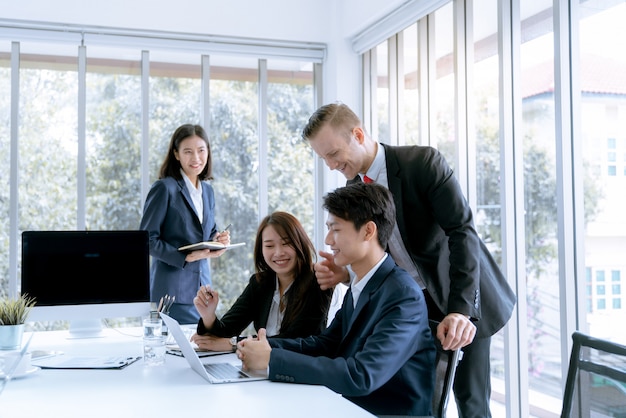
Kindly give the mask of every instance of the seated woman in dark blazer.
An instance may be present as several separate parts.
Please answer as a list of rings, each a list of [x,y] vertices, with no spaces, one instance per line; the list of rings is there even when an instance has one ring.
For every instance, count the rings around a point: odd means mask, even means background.
[[[289,338],[302,337],[319,334],[326,326],[329,307],[333,289],[322,291],[317,283],[313,268],[315,261],[315,249],[300,222],[291,214],[278,211],[265,217],[258,227],[254,249],[254,258],[256,273],[252,275],[247,286],[231,308],[220,320],[215,313],[219,300],[219,293],[209,286],[204,286],[199,289],[193,303],[201,316],[197,329],[192,339],[201,349],[216,351],[226,351],[234,348],[236,344],[236,337],[252,322],[255,329],[265,328],[269,337],[275,336]]]

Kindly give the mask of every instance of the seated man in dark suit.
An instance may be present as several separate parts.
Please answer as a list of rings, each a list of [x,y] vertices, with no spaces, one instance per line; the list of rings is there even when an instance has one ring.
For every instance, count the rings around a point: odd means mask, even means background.
[[[435,349],[428,322],[427,309],[422,291],[409,274],[395,265],[394,261],[385,251],[395,223],[395,207],[389,190],[380,185],[358,183],[337,189],[324,197],[324,207],[329,213],[327,220],[328,233],[324,242],[332,249],[335,264],[350,267],[355,274],[342,306],[329,327],[319,335],[295,339],[275,339],[267,340],[263,329],[259,330],[258,340],[249,339],[240,342],[237,353],[246,369],[269,369],[270,379],[275,381],[325,385],[374,414],[401,415],[430,415],[433,389]]]

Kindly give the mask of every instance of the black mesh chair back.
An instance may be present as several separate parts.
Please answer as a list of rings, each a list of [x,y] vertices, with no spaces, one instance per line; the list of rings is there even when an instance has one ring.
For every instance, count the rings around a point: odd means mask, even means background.
[[[572,334],[573,344],[564,393],[561,418],[601,416],[610,417],[626,417],[626,346],[602,339],[592,337],[577,331]]]

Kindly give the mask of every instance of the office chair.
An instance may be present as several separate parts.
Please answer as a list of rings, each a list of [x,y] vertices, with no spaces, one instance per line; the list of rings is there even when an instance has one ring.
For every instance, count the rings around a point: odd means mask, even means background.
[[[452,390],[457,365],[462,358],[463,352],[459,349],[453,351],[449,350],[444,350],[440,342],[436,337],[438,322],[433,320],[429,320],[429,324],[433,337],[436,348],[435,367],[435,378],[432,405],[433,416],[427,417],[420,417],[410,416],[413,418],[445,418],[447,405],[450,394]],[[379,415],[379,418],[409,418],[409,416],[391,415]]]
[[[568,418],[572,416],[581,417],[597,416],[626,417],[626,346],[609,341],[592,337],[577,331],[572,334],[573,344],[564,393],[561,417]],[[572,409],[577,412],[572,415]]]
[[[436,337],[438,322],[433,320],[429,320],[429,324],[431,329],[437,350],[435,362],[436,374],[432,404],[433,415],[437,418],[445,418],[448,401],[452,389],[457,366],[464,353],[459,349],[452,351],[443,349],[441,343]]]

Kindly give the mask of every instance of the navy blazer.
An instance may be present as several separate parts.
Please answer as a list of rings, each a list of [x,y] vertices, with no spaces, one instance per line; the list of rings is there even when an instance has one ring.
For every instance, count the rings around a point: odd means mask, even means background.
[[[238,335],[252,322],[256,331],[262,328],[266,328],[270,309],[276,287],[275,276],[271,277],[259,284],[254,274],[250,278],[249,283],[230,309],[225,313],[221,319],[217,319],[211,328],[207,330],[204,326],[201,318],[196,331],[201,335],[210,334],[220,337],[230,337]],[[326,328],[328,311],[332,295],[332,290],[322,291],[316,281],[315,276],[311,274],[311,281],[303,309],[298,318],[286,327],[281,326],[280,333],[274,337],[295,338],[318,334]]]
[[[388,256],[364,288],[353,313],[351,291],[346,292],[342,308],[338,311],[330,326],[318,336],[295,339],[270,339],[271,351],[269,367],[269,378],[275,381],[324,385],[374,414],[399,415],[430,415],[434,380],[435,347],[428,322],[427,310],[423,293],[408,273],[396,266],[392,258]]]
[[[210,274],[207,259],[189,263],[185,261],[186,254],[177,250],[180,246],[209,240],[217,231],[214,215],[215,203],[213,188],[208,182],[202,181],[203,217],[202,225],[199,220],[184,179],[177,180],[171,176],[157,181],[152,185],[145,202],[140,228],[149,232],[150,255],[152,256],[151,271],[151,300],[155,302],[166,294],[176,297],[175,303],[192,304],[200,285],[210,283]],[[206,277],[201,280],[200,263],[207,263]]]
[[[516,299],[514,294],[495,261],[475,230],[472,212],[453,173],[441,153],[432,147],[418,146],[391,146],[382,143],[385,153],[389,189],[394,197],[398,227],[405,246],[435,303],[443,313],[458,312],[477,319],[477,337],[491,336],[505,325],[511,315]]]

